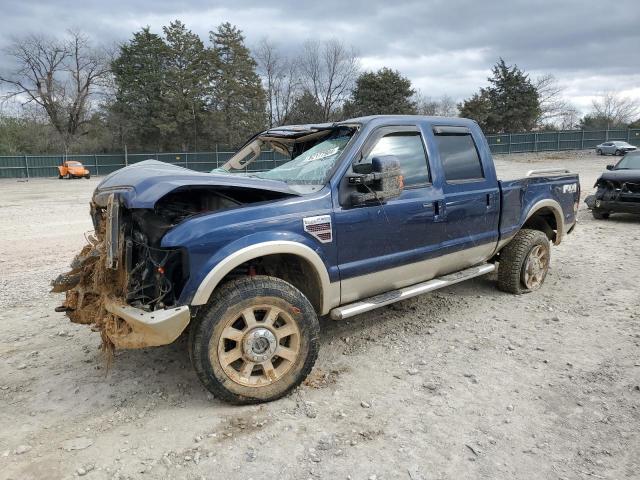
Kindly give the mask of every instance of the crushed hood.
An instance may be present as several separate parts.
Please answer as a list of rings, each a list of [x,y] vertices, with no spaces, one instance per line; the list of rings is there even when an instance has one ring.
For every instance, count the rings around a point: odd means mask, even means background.
[[[602,180],[609,181],[613,181],[621,183],[626,182],[640,182],[640,170],[636,169],[632,169],[626,170],[622,169],[620,170],[612,170],[604,172],[600,177],[596,183]]]
[[[235,188],[242,188],[275,192],[293,195],[299,195],[288,186],[285,182],[233,175],[217,174],[199,172],[171,164],[154,160],[146,160],[118,170],[112,173],[103,179],[95,190],[93,200],[98,206],[106,206],[109,193],[118,192],[121,200],[126,208],[153,208],[156,202],[170,192],[179,188],[189,186],[206,187],[215,186]]]

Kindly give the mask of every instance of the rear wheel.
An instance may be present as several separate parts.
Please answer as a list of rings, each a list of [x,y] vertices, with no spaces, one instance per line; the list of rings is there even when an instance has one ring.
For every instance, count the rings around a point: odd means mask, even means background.
[[[249,404],[275,400],[286,394],[301,383],[311,370],[316,360],[319,346],[319,326],[316,313],[307,298],[297,289],[281,279],[265,276],[247,277],[227,283],[214,293],[208,305],[190,330],[189,347],[191,360],[199,378],[206,388],[217,397],[235,404]]]
[[[64,178],[63,175],[59,174],[58,179],[63,179]]]
[[[527,293],[539,289],[544,282],[550,265],[550,243],[545,233],[537,230],[523,229],[517,233],[513,240],[500,252],[498,275],[498,287],[504,291],[517,294]]]
[[[90,174],[87,174],[83,177],[86,179],[90,179]]]
[[[615,153],[616,156],[621,156],[622,154],[623,153],[619,150],[616,150]]]
[[[592,212],[593,217],[596,219],[600,220],[604,219],[608,219],[610,215],[610,213],[599,210],[593,209]]]

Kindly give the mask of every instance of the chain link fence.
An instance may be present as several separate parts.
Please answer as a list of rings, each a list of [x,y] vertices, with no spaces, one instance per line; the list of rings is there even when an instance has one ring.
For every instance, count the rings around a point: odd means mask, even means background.
[[[123,167],[145,160],[154,159],[202,172],[208,172],[221,166],[235,153],[235,149],[221,147],[212,152],[176,153],[93,154],[65,155],[22,155],[0,156],[0,178],[58,177],[58,167],[65,159],[79,161],[90,171],[91,175],[105,175]],[[621,140],[640,147],[640,129],[588,130],[545,132],[509,133],[486,136],[492,152],[496,154],[593,149],[602,142]],[[256,162],[251,164],[251,172],[272,168],[286,162],[288,158],[273,151],[264,151]]]
[[[103,154],[35,155],[24,155],[0,156],[0,178],[57,177],[59,173],[58,168],[65,160],[79,161],[90,171],[91,175],[106,175],[121,168],[149,159],[156,160],[203,172],[208,172],[223,165],[235,152],[231,147],[210,152],[165,153]],[[272,168],[286,162],[289,158],[270,150],[263,151],[258,160],[252,163],[249,171],[258,171]]]
[[[640,129],[614,129],[610,130],[574,130],[551,132],[508,133],[486,136],[491,149],[492,153],[518,153],[552,151],[594,149],[597,145],[606,141],[625,141],[636,146],[640,147]]]

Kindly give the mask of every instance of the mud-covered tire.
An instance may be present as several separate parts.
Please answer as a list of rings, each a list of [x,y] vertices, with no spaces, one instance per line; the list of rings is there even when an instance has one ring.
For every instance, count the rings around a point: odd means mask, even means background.
[[[610,213],[599,210],[593,209],[592,212],[594,219],[601,220],[608,219],[610,215]]]
[[[549,268],[550,260],[550,243],[545,233],[537,230],[525,229],[521,229],[516,235],[500,252],[498,274],[498,289],[509,293],[518,294],[528,293],[538,289],[543,283]],[[530,256],[533,252],[542,250],[546,253],[546,266],[539,284],[533,287],[529,286],[525,283],[525,270]]]
[[[243,278],[226,283],[214,292],[209,302],[192,323],[189,336],[189,352],[192,363],[201,382],[216,397],[234,404],[252,404],[275,400],[285,395],[301,383],[310,372],[316,360],[319,347],[319,324],[315,310],[307,298],[297,289],[290,284],[278,278],[266,276],[254,276]],[[254,360],[247,358],[247,346],[252,338],[248,332],[265,331],[274,332],[269,338],[277,342],[271,351],[272,343],[266,342],[269,346],[265,354],[276,353],[269,359],[268,370],[263,367],[264,363],[255,363],[246,377],[240,372]],[[288,354],[298,349],[293,361],[276,355],[284,345]],[[281,339],[277,332],[283,325],[298,332]],[[231,358],[242,352],[242,357],[232,363],[227,363],[223,357]],[[246,311],[252,311],[252,323],[245,322]],[[263,383],[256,386],[248,385],[253,380]],[[276,319],[271,321],[272,311],[276,311]],[[238,341],[230,340],[231,336],[238,336]],[[235,362],[241,362],[239,367],[234,366]],[[257,355],[254,351],[248,355]],[[262,310],[264,316],[259,318]]]

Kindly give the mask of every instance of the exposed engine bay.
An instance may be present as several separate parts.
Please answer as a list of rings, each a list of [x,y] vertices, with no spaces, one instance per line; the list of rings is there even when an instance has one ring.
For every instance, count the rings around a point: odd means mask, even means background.
[[[596,185],[598,189],[596,193],[596,198],[607,201],[631,201],[640,202],[640,182],[620,181],[604,179],[600,179]]]
[[[197,215],[237,208],[247,204],[266,201],[284,197],[284,193],[252,189],[190,186],[177,189],[161,198],[152,209],[127,209],[121,203],[117,193],[111,193],[106,206],[102,207],[92,201],[91,214],[95,229],[93,233],[87,236],[87,244],[72,262],[70,271],[54,279],[52,292],[66,292],[66,299],[57,311],[64,311],[73,323],[91,324],[101,332],[104,347],[134,348],[147,345],[131,344],[124,339],[131,331],[130,326],[111,312],[109,306],[114,303],[130,306],[149,312],[176,306],[183,287],[189,276],[188,256],[185,250],[160,247],[162,237],[171,229],[186,219]]]

